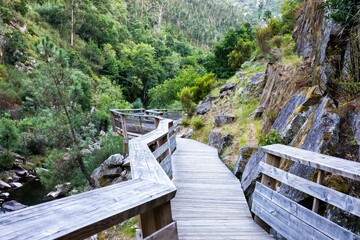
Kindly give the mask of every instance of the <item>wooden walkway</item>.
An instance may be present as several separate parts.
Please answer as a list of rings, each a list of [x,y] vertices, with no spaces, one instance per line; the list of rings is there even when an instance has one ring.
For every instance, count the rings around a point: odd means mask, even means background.
[[[181,240],[197,240],[202,239],[206,240],[237,239],[237,240],[244,239],[274,239],[253,221],[239,181],[222,162],[219,158],[216,149],[196,141],[177,138],[177,149],[173,155],[173,181],[178,190],[175,198],[171,201],[173,216],[177,222],[179,238]]]

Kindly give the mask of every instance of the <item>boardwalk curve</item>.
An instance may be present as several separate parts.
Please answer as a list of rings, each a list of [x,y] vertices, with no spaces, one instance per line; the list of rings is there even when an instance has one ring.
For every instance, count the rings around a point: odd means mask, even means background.
[[[187,139],[183,139],[177,138],[177,149],[173,155],[173,182],[177,189],[176,197],[171,201],[173,216],[177,222],[179,238],[181,240],[196,240],[205,239],[209,240],[234,239],[274,239],[253,221],[243,192],[239,181],[220,160],[216,149],[196,141]]]

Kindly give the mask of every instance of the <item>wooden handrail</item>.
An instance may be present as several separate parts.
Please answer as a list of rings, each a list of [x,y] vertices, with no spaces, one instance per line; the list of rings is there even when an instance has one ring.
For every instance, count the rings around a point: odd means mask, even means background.
[[[170,142],[175,140],[169,130],[172,126],[172,120],[160,119],[158,126],[154,131],[129,141],[129,157],[131,164],[132,180],[72,196],[26,208],[21,210],[5,214],[0,216],[0,239],[83,239],[108,228],[134,216],[140,215],[140,225],[144,239],[178,239],[176,223],[172,220],[170,200],[174,198],[176,193],[176,188],[167,175],[171,175],[171,153]],[[162,151],[153,151],[148,147],[155,143],[160,145]],[[120,115],[124,113],[111,112],[112,116]],[[166,161],[166,173],[161,167]],[[168,144],[168,149],[161,147]],[[152,154],[156,152],[157,158]]]
[[[359,181],[360,179],[360,163],[313,152],[279,144],[261,147],[266,154],[264,162],[260,162],[259,169],[262,174],[261,184],[257,182],[253,196],[252,210],[257,217],[255,219],[260,225],[265,226],[268,224],[285,237],[295,239],[360,239],[359,236],[324,218],[321,215],[317,214],[320,202],[324,202],[356,216],[360,218],[360,199],[346,194],[322,185],[325,176],[333,174]],[[304,193],[314,198],[311,210],[307,209],[275,191],[276,186],[281,183]],[[291,160],[296,163],[302,164],[313,168],[314,173],[317,173],[316,182],[311,181],[283,170],[279,168],[281,159]]]

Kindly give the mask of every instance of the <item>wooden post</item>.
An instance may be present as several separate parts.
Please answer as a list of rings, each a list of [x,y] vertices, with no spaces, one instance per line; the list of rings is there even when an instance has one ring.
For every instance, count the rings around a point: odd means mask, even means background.
[[[170,201],[153,209],[140,215],[140,223],[142,231],[143,238],[145,238],[148,236],[164,227],[173,222],[172,216],[171,209]]]
[[[319,169],[318,168],[317,174],[317,178],[316,183],[321,185],[323,181],[324,177],[324,171],[323,171]],[[320,200],[316,198],[314,198],[313,202],[312,211],[317,213],[319,209],[319,206]]]
[[[111,121],[111,123],[112,129],[114,133],[117,133],[115,121],[115,117],[114,113],[110,111]]]
[[[120,115],[120,119],[122,127],[123,143],[122,149],[123,153],[123,154],[127,154],[127,147],[129,139],[128,137],[126,124],[125,117],[124,115]]]
[[[265,163],[275,167],[277,168],[280,166],[280,162],[281,158],[270,154],[268,153],[266,153],[265,159]],[[262,174],[261,183],[266,186],[274,190],[276,186],[276,180],[264,174]],[[255,216],[254,221],[265,230],[269,233],[270,229],[269,225],[264,222],[264,221],[257,216]]]
[[[160,120],[160,119],[156,117],[154,118],[155,122],[155,129],[159,126]]]
[[[265,157],[265,163],[269,165],[273,166],[277,168],[280,166],[280,162],[281,158],[267,153]],[[261,183],[266,186],[274,190],[276,185],[276,180],[270,177],[265,175],[266,174],[262,174],[262,176]]]

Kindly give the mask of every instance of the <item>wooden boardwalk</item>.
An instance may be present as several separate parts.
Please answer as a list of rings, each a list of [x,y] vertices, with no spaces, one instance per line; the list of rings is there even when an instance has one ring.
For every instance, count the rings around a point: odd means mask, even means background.
[[[173,181],[178,190],[175,198],[171,201],[173,216],[178,225],[179,240],[197,240],[202,239],[206,240],[237,239],[237,240],[244,239],[274,239],[253,221],[239,181],[222,162],[219,158],[216,149],[196,141],[177,138],[177,149],[173,155]]]

